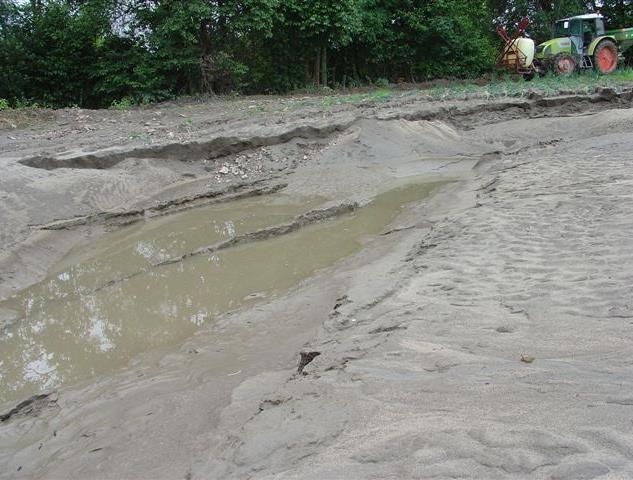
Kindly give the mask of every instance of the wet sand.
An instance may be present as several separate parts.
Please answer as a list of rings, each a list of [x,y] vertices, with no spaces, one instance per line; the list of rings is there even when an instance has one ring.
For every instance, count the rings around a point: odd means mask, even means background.
[[[291,142],[270,149],[271,166],[287,155],[297,160],[281,178],[274,173],[260,177],[271,184],[283,182],[285,194],[323,195],[335,204],[371,201],[389,181],[422,175],[431,180],[453,179],[428,199],[413,204],[356,253],[300,282],[288,293],[227,314],[180,344],[139,354],[120,372],[67,387],[0,423],[0,464],[3,478],[626,478],[633,475],[633,447],[629,441],[630,339],[633,212],[630,127],[633,113],[623,97],[617,104],[588,101],[585,111],[560,113],[557,99],[537,116],[538,104],[507,119],[502,112],[431,121],[415,119],[359,120],[300,155],[306,148]],[[104,230],[119,230],[111,218],[96,217],[47,233],[60,238],[94,238]],[[319,352],[300,375],[296,372],[300,352]],[[151,216],[161,193],[140,206]],[[47,182],[64,178],[62,170],[51,170]],[[36,282],[39,274],[34,266],[24,277]],[[16,274],[4,287],[18,285]],[[376,116],[394,115],[386,108]]]
[[[0,402],[19,401],[31,396],[117,371],[136,355],[155,348],[179,345],[198,330],[214,323],[215,319],[231,311],[252,306],[280,295],[304,279],[354,253],[381,231],[411,202],[421,200],[443,184],[417,183],[412,178],[403,185],[395,185],[365,205],[334,210],[335,216],[326,215],[330,210],[316,209],[324,198],[296,198],[275,194],[203,207],[122,228],[66,256],[44,280],[1,303],[0,308],[15,312],[16,320],[6,327],[0,342],[4,373],[0,383]]]

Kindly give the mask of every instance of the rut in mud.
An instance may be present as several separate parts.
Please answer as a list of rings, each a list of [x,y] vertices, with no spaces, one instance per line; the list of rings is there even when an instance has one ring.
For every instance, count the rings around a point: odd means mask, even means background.
[[[39,169],[50,170],[62,168],[85,169],[109,169],[128,159],[159,159],[181,161],[190,161],[204,159],[211,160],[263,147],[286,143],[297,139],[312,140],[329,138],[348,129],[363,117],[352,120],[328,123],[320,126],[302,126],[289,129],[276,134],[238,138],[231,136],[214,138],[207,141],[196,141],[185,143],[174,143],[122,151],[105,151],[100,153],[64,156],[35,156],[18,161],[23,165]],[[597,96],[578,95],[553,99],[536,96],[531,100],[502,102],[463,108],[441,108],[436,111],[427,112],[384,114],[379,116],[380,121],[395,121],[399,120],[420,121],[446,121],[465,128],[521,118],[557,117],[576,114],[582,112],[588,113],[618,107],[626,108],[633,98],[633,90],[617,93],[610,89],[601,89]]]
[[[277,135],[263,136],[256,136],[244,139],[233,137],[221,137],[206,141],[197,141],[184,144],[174,143],[156,147],[134,149],[130,151],[111,153],[84,155],[67,158],[59,158],[40,156],[22,160],[19,162],[26,166],[48,170],[60,168],[105,169],[111,168],[123,161],[132,158],[145,158],[187,161],[198,159],[213,159],[257,148],[284,143],[300,138],[307,139],[326,138],[338,132],[346,130],[351,124],[336,124],[317,127],[306,126],[294,128]]]

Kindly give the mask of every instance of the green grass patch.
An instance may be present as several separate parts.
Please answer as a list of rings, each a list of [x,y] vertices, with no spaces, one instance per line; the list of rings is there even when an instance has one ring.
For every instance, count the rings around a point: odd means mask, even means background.
[[[625,86],[633,86],[633,68],[622,68],[610,75],[602,75],[594,71],[586,71],[567,76],[559,76],[548,74],[542,77],[537,76],[531,82],[519,77],[507,75],[498,78],[494,78],[486,85],[482,86],[466,82],[454,82],[444,86],[433,87],[427,90],[428,95],[436,99],[456,99],[466,97],[471,94],[495,97],[507,96],[511,97],[524,96],[531,92],[535,92],[545,96],[550,96],[564,94],[586,94],[593,93],[597,87],[606,87],[617,88]]]
[[[126,97],[119,100],[116,100],[112,102],[110,108],[114,110],[127,110],[131,108],[135,105],[133,101],[128,97]]]
[[[383,89],[373,90],[368,92],[349,94],[328,95],[311,101],[310,100],[302,102],[303,106],[313,106],[317,105],[323,108],[329,108],[335,106],[352,104],[375,103],[386,102],[393,98],[398,92],[390,89],[382,88]]]
[[[594,93],[597,87],[608,87],[619,89],[626,87],[633,87],[633,68],[622,68],[610,75],[601,75],[593,71],[586,71],[567,76],[558,76],[550,74],[528,81],[519,76],[507,74],[498,77],[492,76],[487,82],[482,78],[470,80],[438,80],[436,84],[426,88],[391,88],[387,87],[351,93],[345,93],[323,88],[315,95],[285,104],[283,111],[305,108],[319,108],[324,110],[343,105],[352,105],[377,104],[407,97],[415,98],[421,95],[436,100],[462,100],[480,98],[521,97],[533,93],[545,96],[577,94],[581,95]]]

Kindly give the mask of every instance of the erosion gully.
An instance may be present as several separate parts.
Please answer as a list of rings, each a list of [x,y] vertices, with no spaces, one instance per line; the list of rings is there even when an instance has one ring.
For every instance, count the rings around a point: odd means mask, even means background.
[[[312,274],[355,252],[392,222],[406,205],[424,198],[439,184],[418,181],[401,184],[379,195],[366,205],[327,219],[318,219],[288,233],[258,237],[234,246],[194,255],[188,254],[235,238],[286,224],[324,204],[328,199],[316,197],[294,197],[280,193],[210,205],[137,223],[108,234],[90,244],[74,250],[52,269],[47,278],[1,303],[0,308],[14,312],[16,320],[0,333],[0,404],[17,401],[34,394],[97,376],[110,374],[123,367],[133,356],[150,349],[178,344],[226,312],[249,306],[281,294]]]

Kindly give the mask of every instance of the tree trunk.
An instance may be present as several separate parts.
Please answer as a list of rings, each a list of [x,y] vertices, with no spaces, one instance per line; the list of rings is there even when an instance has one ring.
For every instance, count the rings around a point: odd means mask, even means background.
[[[327,47],[325,44],[321,49],[321,65],[320,69],[321,77],[321,83],[323,86],[327,86],[328,82],[327,69]]]
[[[311,80],[310,63],[309,59],[306,59],[305,64],[304,77],[304,81],[305,85],[308,85],[309,84]]]
[[[213,90],[214,74],[214,65],[212,51],[212,41],[210,32],[206,23],[202,22],[200,26],[198,35],[200,52],[199,64],[200,72],[200,91],[203,93],[214,94]],[[189,90],[192,90],[193,84],[189,75],[188,76],[188,86]]]
[[[320,78],[321,56],[321,50],[319,49],[316,54],[315,60],[314,71],[314,84],[317,86],[321,85],[320,84]]]

